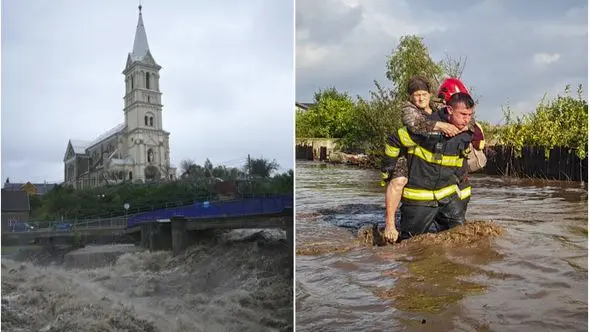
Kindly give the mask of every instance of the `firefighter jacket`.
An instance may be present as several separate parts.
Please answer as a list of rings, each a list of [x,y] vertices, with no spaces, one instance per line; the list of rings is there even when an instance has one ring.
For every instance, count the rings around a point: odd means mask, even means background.
[[[395,167],[395,163],[400,156],[406,156],[408,160],[408,181],[402,193],[402,202],[409,203],[431,205],[443,200],[449,199],[456,195],[463,199],[467,199],[471,194],[471,188],[467,179],[467,162],[465,158],[470,151],[473,132],[468,130],[450,138],[445,137],[442,133],[432,133],[425,135],[419,135],[408,131],[406,127],[402,127],[390,136],[385,147],[385,157],[382,169],[382,183],[389,181],[391,172]],[[442,110],[431,114],[433,118],[439,121],[446,121],[446,112]]]

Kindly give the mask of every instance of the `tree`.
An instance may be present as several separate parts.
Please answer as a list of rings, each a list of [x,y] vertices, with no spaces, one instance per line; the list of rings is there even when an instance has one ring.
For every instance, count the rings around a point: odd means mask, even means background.
[[[375,91],[371,91],[369,101],[359,97],[353,119],[357,126],[352,129],[343,141],[343,145],[350,148],[362,148],[366,149],[369,155],[378,155],[382,154],[383,146],[388,134],[393,130],[401,126],[401,116],[399,107],[396,106],[395,93],[392,89],[383,88],[377,81],[374,81],[375,87]]]
[[[186,160],[182,160],[180,165],[181,177],[190,174],[193,170],[194,172],[194,167],[196,167],[194,160],[190,159],[184,159]]]
[[[445,54],[445,58],[438,63],[442,71],[442,77],[437,78],[438,83],[441,83],[444,77],[454,77],[460,79],[463,73],[464,69],[466,65],[466,58],[461,58],[457,59],[453,58],[447,54]]]
[[[320,90],[314,95],[315,105],[306,111],[296,111],[296,136],[300,138],[341,138],[343,148],[364,149],[371,155],[378,156],[383,155],[383,147],[388,134],[402,125],[400,106],[401,102],[409,100],[409,96],[407,92],[407,83],[412,76],[419,75],[427,77],[431,82],[434,91],[445,76],[461,76],[466,63],[465,59],[456,60],[447,55],[445,59],[436,62],[431,58],[422,38],[414,35],[408,35],[401,38],[398,46],[394,48],[386,63],[386,76],[392,83],[392,87],[386,87],[374,80],[375,89],[371,91],[369,99],[364,99],[359,96],[356,101],[345,92],[340,92],[333,88],[325,90]]]
[[[250,159],[248,163],[244,165],[244,171],[249,175],[253,177],[265,178],[269,178],[273,172],[279,169],[279,164],[274,160],[269,160],[262,158],[256,159]]]
[[[317,91],[314,96],[314,105],[306,111],[298,111],[296,117],[296,136],[302,138],[341,138],[345,136],[353,125],[352,120],[355,104],[352,98],[346,93],[339,92],[333,87],[331,88]]]
[[[429,79],[433,86],[440,84],[440,79],[444,73],[443,68],[437,63],[432,60],[426,47],[423,42],[423,38],[413,35],[402,36],[397,47],[388,58],[387,65],[386,76],[393,84],[393,90],[395,94],[395,98],[397,102],[408,100],[407,85],[410,78],[416,75],[421,75]]]
[[[131,203],[130,213],[146,212],[156,209],[190,205],[196,200],[209,200],[216,199],[218,194],[215,190],[215,185],[220,182],[217,178],[225,181],[238,179],[244,177],[244,172],[237,168],[220,165],[214,166],[209,159],[206,159],[207,168],[211,171],[207,176],[206,168],[200,165],[196,165],[190,160],[181,163],[181,167],[185,169],[183,181],[175,181],[155,182],[147,184],[135,184],[128,182],[95,188],[74,190],[71,186],[57,186],[47,194],[32,200],[32,217],[47,220],[57,220],[62,216],[68,220],[121,216],[125,212],[123,208],[124,203]],[[251,160],[249,168],[253,179],[246,184],[247,188],[241,192],[246,195],[277,194],[293,194],[293,171],[281,174],[271,175],[280,168],[276,161],[260,158]]]

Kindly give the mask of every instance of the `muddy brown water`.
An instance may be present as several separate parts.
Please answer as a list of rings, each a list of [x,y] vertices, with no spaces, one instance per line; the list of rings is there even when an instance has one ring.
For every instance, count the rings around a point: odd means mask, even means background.
[[[424,241],[402,246],[360,246],[356,239],[357,229],[363,225],[382,222],[384,215],[384,191],[377,183],[379,176],[377,171],[305,162],[297,162],[296,209],[297,213],[296,320],[297,331],[588,331],[587,240],[588,217],[587,188],[577,183],[534,181],[472,175],[473,195],[467,215],[468,220],[490,222],[503,231],[503,236],[481,235],[475,241],[459,245],[429,245]]]
[[[171,252],[159,251],[155,252],[137,251],[124,253],[111,265],[89,268],[85,259],[79,258],[80,267],[67,268],[77,263],[75,259],[68,264],[35,264],[2,257],[2,331],[15,332],[41,331],[47,332],[169,332],[228,331],[293,331],[293,286],[290,270],[292,265],[283,232],[278,230],[235,230],[215,242],[194,245],[178,256],[172,257]],[[92,248],[92,254],[98,254],[100,247]]]

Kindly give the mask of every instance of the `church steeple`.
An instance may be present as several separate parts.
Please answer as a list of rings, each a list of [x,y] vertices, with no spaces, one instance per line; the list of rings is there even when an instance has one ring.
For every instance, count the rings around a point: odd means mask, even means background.
[[[124,111],[125,115],[125,121],[128,132],[132,132],[138,129],[162,130],[162,110],[160,85],[159,84],[161,66],[156,63],[149,49],[147,38],[142,15],[142,7],[140,3],[138,7],[139,11],[138,21],[132,50],[127,56],[127,60],[125,68],[122,73],[125,77]]]
[[[139,11],[139,15],[133,46],[131,54],[132,61],[141,61],[145,58],[149,51],[149,47],[146,33],[145,28],[143,21],[142,14],[142,7],[140,3],[138,7]]]

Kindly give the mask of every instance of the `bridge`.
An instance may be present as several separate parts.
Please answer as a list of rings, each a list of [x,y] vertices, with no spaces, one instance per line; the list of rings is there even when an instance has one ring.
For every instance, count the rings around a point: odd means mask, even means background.
[[[281,195],[277,196],[247,198],[234,200],[209,202],[204,201],[181,207],[155,210],[139,214],[126,218],[121,217],[117,218],[99,219],[86,222],[73,224],[71,228],[63,230],[53,229],[49,223],[35,230],[23,232],[2,232],[2,242],[9,245],[13,243],[21,244],[28,241],[34,241],[40,243],[47,242],[52,243],[56,240],[63,241],[70,241],[75,237],[87,239],[106,236],[119,237],[126,235],[136,238],[145,247],[151,250],[160,249],[172,249],[176,252],[185,248],[190,244],[190,237],[185,237],[186,233],[211,229],[271,228],[281,228],[286,230],[288,241],[292,247],[293,229],[293,195]],[[177,234],[175,242],[172,234]]]

